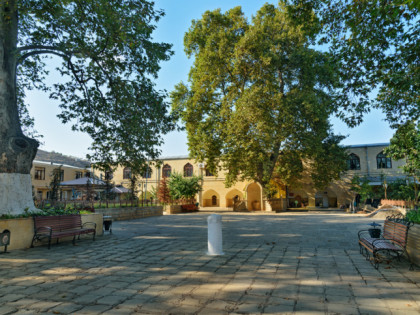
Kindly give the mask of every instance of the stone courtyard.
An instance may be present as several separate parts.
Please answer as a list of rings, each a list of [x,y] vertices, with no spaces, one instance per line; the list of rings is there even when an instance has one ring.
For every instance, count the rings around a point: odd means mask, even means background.
[[[377,271],[359,252],[357,241],[357,230],[367,228],[372,219],[343,213],[244,213],[221,212],[223,219],[223,256],[207,256],[207,218],[211,211],[190,214],[170,215],[127,221],[114,222],[112,236],[107,233],[93,242],[90,238],[82,238],[75,247],[69,242],[62,242],[48,250],[46,246],[0,254],[0,314],[420,314],[420,268],[410,271],[407,261],[383,262]]]

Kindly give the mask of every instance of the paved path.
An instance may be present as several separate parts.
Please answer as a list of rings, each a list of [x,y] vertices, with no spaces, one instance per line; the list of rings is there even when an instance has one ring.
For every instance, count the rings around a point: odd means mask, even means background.
[[[227,212],[223,214],[224,256],[212,257],[207,255],[207,213],[173,215],[129,221],[114,222],[113,235],[100,236],[95,242],[86,238],[73,247],[70,242],[54,245],[50,251],[44,246],[26,250],[13,251],[9,254],[0,255],[0,314],[261,314],[420,314],[420,269],[409,271],[407,262],[383,264],[378,271],[358,253],[357,232],[372,220],[355,215],[327,213],[293,214],[239,214]]]

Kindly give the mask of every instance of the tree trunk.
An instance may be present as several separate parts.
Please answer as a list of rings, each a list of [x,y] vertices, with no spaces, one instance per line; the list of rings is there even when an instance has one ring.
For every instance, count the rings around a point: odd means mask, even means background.
[[[32,190],[30,174],[33,160],[37,151],[38,142],[23,135],[19,119],[16,94],[16,74],[17,56],[16,52],[17,42],[17,33],[18,17],[16,7],[16,1],[4,0],[0,0],[1,5],[0,28],[0,114],[0,214],[5,213],[19,214],[23,212],[24,208],[34,209],[32,198]]]

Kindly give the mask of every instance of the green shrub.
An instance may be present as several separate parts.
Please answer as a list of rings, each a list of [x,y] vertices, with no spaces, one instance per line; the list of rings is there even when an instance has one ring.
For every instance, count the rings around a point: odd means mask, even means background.
[[[420,210],[412,210],[406,213],[406,219],[413,222],[417,224],[420,224]]]

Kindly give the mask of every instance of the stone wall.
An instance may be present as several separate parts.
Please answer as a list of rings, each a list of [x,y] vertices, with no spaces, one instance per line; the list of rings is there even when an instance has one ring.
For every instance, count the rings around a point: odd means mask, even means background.
[[[95,213],[103,214],[101,215],[106,216],[111,216],[113,220],[117,221],[126,220],[130,220],[135,219],[155,216],[159,216],[163,215],[163,206],[148,206],[146,207],[135,207],[113,208],[105,208],[95,209]]]

